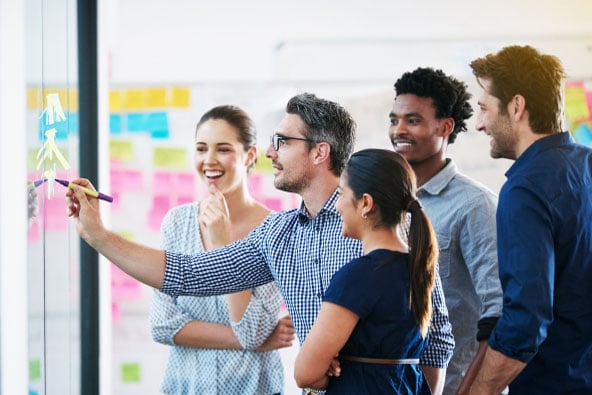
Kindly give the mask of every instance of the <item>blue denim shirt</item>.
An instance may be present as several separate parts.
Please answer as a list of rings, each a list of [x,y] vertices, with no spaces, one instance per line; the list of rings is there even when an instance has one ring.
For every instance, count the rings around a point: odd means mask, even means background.
[[[502,308],[502,292],[498,274],[495,217],[497,202],[497,196],[485,186],[459,172],[453,160],[449,159],[447,165],[427,182],[418,188],[417,195],[435,230],[440,249],[439,264],[439,271],[455,342],[454,354],[448,366],[444,394],[455,393],[478,348],[476,338],[479,320],[488,317],[500,317]]]
[[[510,394],[566,393],[575,394],[592,394],[592,149],[574,143],[569,133],[558,133],[540,139],[531,145],[515,162],[506,174],[507,180],[501,190],[497,216],[500,277],[504,291],[503,313],[490,339],[490,346],[508,357],[527,363],[526,367],[510,385]]]

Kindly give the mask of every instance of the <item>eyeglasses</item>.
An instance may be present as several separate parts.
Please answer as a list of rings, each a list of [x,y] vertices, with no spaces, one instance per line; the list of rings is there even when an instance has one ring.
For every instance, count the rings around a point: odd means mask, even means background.
[[[271,143],[275,151],[278,151],[280,147],[280,142],[282,143],[289,140],[296,140],[305,141],[311,143],[318,143],[314,140],[305,138],[293,137],[285,136],[277,134],[275,134],[271,136]]]

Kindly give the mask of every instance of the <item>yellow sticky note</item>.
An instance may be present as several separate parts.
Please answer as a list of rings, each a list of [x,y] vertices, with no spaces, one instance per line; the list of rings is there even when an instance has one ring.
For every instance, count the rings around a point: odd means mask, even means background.
[[[583,87],[577,86],[569,86],[565,88],[565,106],[566,116],[569,121],[572,122],[589,118],[590,114],[586,99],[585,90]]]
[[[125,109],[130,110],[142,110],[146,108],[147,91],[144,89],[130,89],[126,91],[125,100]]]
[[[32,88],[27,88],[27,109],[35,110],[39,110],[43,107],[42,90],[38,87],[30,87]]]
[[[140,364],[136,362],[130,363],[123,363],[121,366],[121,378],[123,383],[136,383],[141,381],[141,373]]]
[[[78,112],[79,106],[79,100],[78,89],[72,88],[68,90],[67,107],[69,112]]]
[[[165,88],[151,88],[147,90],[147,106],[151,108],[162,108],[166,107],[167,101],[167,92]]]
[[[153,164],[155,167],[173,169],[187,169],[187,148],[181,148],[155,147],[153,155]]]
[[[121,140],[110,140],[109,145],[109,155],[111,159],[122,160],[120,161],[128,162],[133,159],[133,145],[131,141]]]
[[[172,90],[172,106],[179,108],[185,108],[189,107],[190,103],[190,88],[173,87]]]
[[[113,90],[109,92],[109,108],[110,112],[121,112],[123,109],[123,93],[117,90]]]

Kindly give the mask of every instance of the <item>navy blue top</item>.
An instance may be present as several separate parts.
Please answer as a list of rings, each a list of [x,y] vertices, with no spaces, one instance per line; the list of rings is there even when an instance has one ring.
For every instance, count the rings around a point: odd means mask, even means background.
[[[507,180],[500,192],[497,214],[497,226],[499,269],[504,299],[503,313],[490,337],[490,347],[509,357],[528,364],[510,386],[510,394],[557,394],[561,393],[580,394],[592,394],[592,150],[573,142],[569,133],[559,133],[542,138],[531,145],[515,162],[506,174]]]
[[[419,358],[427,343],[427,339],[422,339],[419,327],[409,307],[409,279],[407,265],[409,255],[387,250],[375,250],[366,255],[351,261],[334,275],[324,297],[324,301],[334,303],[354,312],[360,319],[339,355],[392,359]],[[327,394],[432,394],[417,364],[393,365],[353,362],[341,359],[342,372],[340,377],[332,378],[327,389]]]

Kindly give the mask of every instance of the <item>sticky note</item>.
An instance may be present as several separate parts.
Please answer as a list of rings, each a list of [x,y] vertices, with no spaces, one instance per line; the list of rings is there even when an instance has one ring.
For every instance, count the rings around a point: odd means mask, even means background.
[[[150,229],[159,230],[162,222],[162,220],[168,211],[172,207],[170,195],[153,196],[152,207],[148,214],[147,222]]]
[[[78,112],[79,108],[79,100],[78,89],[69,88],[67,91],[67,107],[69,112]]]
[[[147,107],[152,108],[165,108],[167,104],[167,92],[165,88],[151,88],[147,90]]]
[[[109,154],[111,159],[115,159],[127,162],[131,161],[133,158],[133,145],[132,141],[128,140],[117,140],[111,139],[109,142]]]
[[[121,310],[118,302],[112,302],[111,316],[112,322],[119,322],[121,318]]]
[[[141,379],[141,375],[140,364],[136,362],[130,362],[126,363],[122,363],[121,368],[121,379],[123,383],[138,383]]]
[[[576,141],[581,144],[587,146],[592,147],[592,131],[590,127],[587,123],[582,123],[584,124],[580,124],[574,131],[573,134]]]
[[[38,359],[34,359],[29,361],[29,381],[33,381],[41,379],[41,361]]]
[[[147,120],[146,122],[148,131],[151,133],[151,138],[164,139],[169,138],[168,116],[166,112],[152,112],[147,115]]]
[[[282,199],[277,197],[268,197],[263,199],[262,203],[266,206],[273,211],[281,211],[282,209]]]
[[[120,134],[122,131],[122,116],[119,114],[110,114],[109,117],[109,130],[111,134]]]
[[[147,92],[145,89],[127,89],[125,96],[125,109],[130,110],[143,110],[146,108]]]
[[[272,166],[271,160],[265,156],[264,152],[260,152],[258,156],[257,162],[255,170],[259,173],[273,173],[274,170]]]
[[[153,173],[152,184],[153,193],[159,195],[159,194],[166,195],[171,191],[175,189],[175,183],[174,179],[175,177],[173,173],[169,171],[156,171]]]
[[[186,169],[188,165],[188,157],[186,148],[177,148],[159,147],[155,147],[153,153],[153,165],[158,168],[181,169]]]
[[[566,116],[571,122],[580,121],[578,120],[586,119],[590,117],[590,113],[588,105],[586,101],[586,97],[584,88],[576,86],[570,86],[565,88],[565,106]]]
[[[111,288],[112,298],[114,301],[137,300],[141,298],[141,285],[140,283],[112,264],[111,267]]]
[[[172,90],[172,107],[181,108],[188,108],[190,104],[190,92],[189,88],[175,87]]]
[[[180,172],[177,176],[176,187],[178,191],[182,191],[185,193],[192,192],[191,195],[195,192],[196,186],[196,177],[194,173],[188,172]]]
[[[67,125],[69,133],[70,134],[77,134],[79,131],[79,114],[76,112],[69,112],[67,115]]]
[[[121,112],[123,109],[123,94],[121,91],[117,90],[113,90],[109,92],[109,111],[112,112]]]
[[[43,107],[42,93],[41,89],[38,87],[29,87],[31,88],[27,88],[27,109],[34,110],[39,110]]]
[[[264,190],[263,186],[263,177],[261,174],[253,173],[248,176],[248,183],[247,181],[249,192],[255,196],[255,197],[262,194]]]
[[[146,113],[128,113],[127,118],[127,131],[132,132],[142,132],[147,131],[146,117]]]

